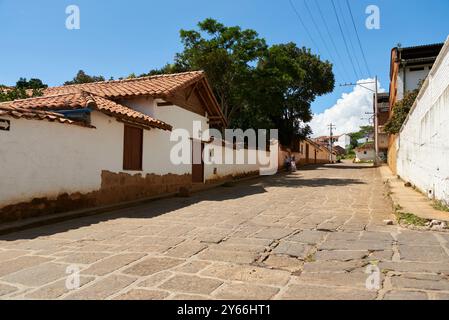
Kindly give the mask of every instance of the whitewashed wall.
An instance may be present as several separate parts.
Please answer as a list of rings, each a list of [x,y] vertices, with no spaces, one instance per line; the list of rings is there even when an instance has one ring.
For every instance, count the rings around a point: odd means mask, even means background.
[[[63,193],[73,193],[77,192],[86,193],[100,189],[101,185],[101,172],[105,170],[117,173],[123,172],[131,174],[138,173],[164,175],[169,173],[182,175],[191,173],[191,165],[173,165],[170,160],[170,151],[174,142],[170,142],[170,132],[157,129],[144,130],[143,146],[143,172],[123,171],[123,150],[124,124],[95,110],[90,116],[95,129],[52,122],[9,118],[11,125],[11,131],[0,131],[0,207],[19,202],[25,202],[35,198],[56,196]]]
[[[338,140],[335,144],[337,146],[339,146],[345,149],[349,147],[351,143],[351,137],[349,135],[345,134],[343,135],[341,135]]]
[[[449,203],[449,37],[423,87],[413,108],[400,133],[397,145],[398,158],[397,163],[398,174],[404,179],[415,185],[430,196]]]
[[[0,161],[1,165],[0,174],[0,206],[28,200],[39,197],[45,197],[51,194],[57,195],[61,193],[80,192],[88,192],[99,189],[101,182],[101,169],[104,168],[113,171],[119,170],[122,163],[123,155],[121,151],[123,147],[123,132],[118,129],[119,123],[104,116],[99,116],[93,113],[92,119],[98,129],[93,129],[54,122],[19,119],[10,118],[11,122],[11,128],[9,132],[0,131]]]
[[[423,80],[425,80],[429,73],[431,69],[432,65],[430,64],[424,64],[424,65],[409,67],[401,67],[399,71],[398,77],[397,90],[398,88],[397,99],[399,100],[403,99],[404,95],[404,91],[412,91],[419,87],[419,83]],[[423,70],[411,71],[416,68],[423,68]],[[404,80],[405,82],[405,89],[404,86]]]
[[[375,156],[375,151],[372,149],[368,150],[360,151],[356,151],[356,161],[373,161],[373,160]]]
[[[220,143],[215,142],[207,146],[204,151],[205,167],[205,180],[208,181],[218,180],[229,177],[236,177],[250,173],[259,172],[260,169],[266,167],[266,165],[260,164],[258,156],[258,150],[253,150],[243,149],[238,151],[228,144],[224,146]],[[234,164],[225,164],[226,152],[235,160]],[[237,163],[238,155],[239,151],[242,154],[243,162]],[[264,156],[268,158],[270,157],[270,152],[264,152]],[[254,158],[255,162],[249,160]],[[276,167],[277,169],[277,162]]]
[[[143,145],[143,171],[123,171],[123,150],[124,124],[95,110],[91,115],[91,124],[97,128],[88,128],[54,122],[8,118],[11,122],[11,131],[0,131],[0,208],[7,205],[30,201],[35,198],[52,198],[64,193],[87,193],[101,189],[101,174],[103,170],[117,173],[166,175],[171,174],[183,175],[192,173],[191,163],[178,165],[173,164],[170,158],[171,151],[176,142],[170,142],[170,132],[158,129],[144,130]],[[176,129],[180,128],[187,129],[191,138],[193,134],[193,121],[200,121],[203,132],[209,128],[207,118],[176,106],[158,107],[153,99],[141,98],[125,101],[128,106],[166,122]],[[205,180],[232,175],[239,175],[260,170],[260,165],[205,165]],[[218,174],[213,174],[216,167]]]

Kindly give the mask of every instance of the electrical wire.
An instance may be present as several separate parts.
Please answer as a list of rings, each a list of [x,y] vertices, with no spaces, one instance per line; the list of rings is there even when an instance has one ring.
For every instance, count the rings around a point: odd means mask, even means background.
[[[355,49],[355,47],[352,40],[351,31],[346,22],[346,18],[344,12],[342,8],[341,1],[337,1],[337,6],[339,10],[340,11],[342,24],[350,46],[351,52],[353,55],[357,67],[357,71],[360,72],[359,77],[360,80],[361,76],[362,78],[364,73],[361,67],[361,65],[359,61],[358,55]]]
[[[365,66],[368,72],[369,76],[371,76],[372,75],[370,70],[369,65],[367,62],[366,56],[364,51],[363,48],[355,22],[351,7],[349,3],[349,0],[346,0],[347,7],[349,11],[354,29],[356,34],[359,46],[362,53],[363,61],[364,59]]]
[[[291,0],[289,0],[289,2],[292,8],[299,20],[307,34],[318,53],[320,55],[319,47],[318,47],[310,33],[304,21]]]
[[[343,70],[344,70],[344,74],[346,79],[350,79],[352,77],[348,77],[347,68],[346,70],[345,65],[339,51],[331,34],[330,29],[325,18],[322,10],[319,4],[319,0],[315,0],[315,3],[317,7],[322,21],[324,25],[331,43],[336,53]]]
[[[323,43],[326,50],[332,61],[335,61],[335,59],[332,53],[327,44],[327,40],[326,42],[325,39],[315,19],[314,20],[314,15],[313,15],[311,10],[306,0],[303,0],[307,11],[314,26],[318,33],[320,38]],[[338,68],[340,74],[340,68]]]
[[[335,16],[337,20],[339,27],[341,35],[343,39],[348,57],[351,65],[354,72],[355,77],[358,78],[357,72],[349,50],[348,44],[344,35],[343,29],[339,18],[338,15],[334,0],[331,0]]]

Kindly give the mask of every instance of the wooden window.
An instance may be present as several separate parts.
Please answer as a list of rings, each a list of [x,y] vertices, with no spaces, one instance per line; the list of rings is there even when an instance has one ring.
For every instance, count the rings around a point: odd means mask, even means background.
[[[137,171],[142,171],[142,164],[143,142],[143,129],[126,125],[124,125],[124,144],[123,167],[124,170]]]

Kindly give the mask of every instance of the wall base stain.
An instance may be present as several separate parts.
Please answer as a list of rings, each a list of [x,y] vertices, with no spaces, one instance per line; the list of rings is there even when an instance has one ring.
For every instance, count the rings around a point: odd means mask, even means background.
[[[209,178],[206,182],[206,184],[216,184],[233,181],[233,180],[237,180],[252,177],[258,176],[260,175],[260,171],[251,171],[253,172],[249,172],[238,174],[232,174],[223,176],[217,175],[213,176],[215,177]]]
[[[180,188],[190,188],[192,184],[192,177],[190,174],[182,175],[176,175],[172,174],[162,175],[148,174],[144,176],[140,174],[131,175],[126,173],[115,173],[107,171],[103,171],[101,175],[101,189],[88,193],[81,193],[77,192],[72,194],[64,193],[58,195],[38,198],[29,201],[6,206],[0,209],[0,222],[9,222],[27,218],[35,217],[78,210],[97,207],[97,206],[110,205],[148,198],[155,196],[179,192]]]

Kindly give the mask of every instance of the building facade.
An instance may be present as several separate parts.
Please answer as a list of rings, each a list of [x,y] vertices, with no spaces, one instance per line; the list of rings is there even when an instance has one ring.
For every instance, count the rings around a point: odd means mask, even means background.
[[[405,92],[412,91],[418,88],[420,83],[425,80],[431,69],[444,44],[436,44],[408,47],[396,47],[391,50],[390,72],[389,109],[390,118],[394,112],[393,108],[395,104],[403,98]],[[397,136],[389,135],[388,157],[388,163],[393,173],[397,173],[397,166],[396,162],[397,156]]]

